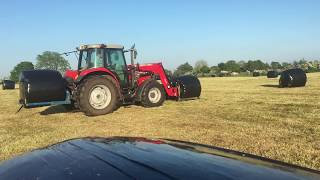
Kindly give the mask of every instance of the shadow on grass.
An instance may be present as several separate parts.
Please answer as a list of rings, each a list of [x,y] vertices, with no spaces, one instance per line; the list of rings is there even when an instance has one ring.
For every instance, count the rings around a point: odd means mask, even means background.
[[[63,105],[58,105],[56,106],[51,106],[44,110],[45,111],[40,112],[40,115],[46,115],[57,114],[61,113],[76,112],[80,112],[77,110],[70,110],[66,109]]]
[[[273,85],[269,84],[260,85],[263,87],[268,87],[275,88],[279,88],[279,85]]]
[[[40,115],[49,115],[53,114],[68,113],[73,113],[80,112],[80,110],[76,109],[69,109],[65,107],[62,105],[58,105],[54,106],[51,106],[45,109],[44,111],[40,112]],[[117,106],[117,108],[113,111],[115,111],[121,107],[127,108],[131,108],[133,104],[123,104],[125,105]]]

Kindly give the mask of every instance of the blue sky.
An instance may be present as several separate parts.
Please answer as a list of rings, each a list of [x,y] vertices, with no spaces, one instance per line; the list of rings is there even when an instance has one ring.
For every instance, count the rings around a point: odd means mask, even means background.
[[[47,50],[61,52],[72,50],[81,44],[98,43],[106,43],[121,44],[129,48],[134,42],[138,51],[138,63],[163,61],[165,68],[173,69],[180,64],[187,61],[193,65],[198,59],[204,59],[211,65],[215,65],[220,62],[230,60],[237,60],[260,59],[267,62],[276,61],[291,61],[303,58],[310,60],[320,59],[320,1],[316,0],[212,0],[208,1],[202,0],[171,0],[153,1],[149,0],[95,1],[77,1],[73,0],[63,1],[59,0],[53,1],[23,1],[7,0],[0,3],[0,47],[1,51],[0,62],[0,77],[7,75],[16,64],[24,60],[35,62],[37,55]],[[76,64],[76,59],[70,58],[70,64]]]

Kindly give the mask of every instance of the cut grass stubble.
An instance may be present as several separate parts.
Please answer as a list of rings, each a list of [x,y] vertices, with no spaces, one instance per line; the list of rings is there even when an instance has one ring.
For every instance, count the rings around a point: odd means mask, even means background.
[[[188,101],[166,101],[163,106],[156,108],[145,108],[133,105],[122,107],[111,114],[95,117],[88,117],[79,112],[68,112],[62,106],[27,109],[22,109],[20,113],[14,114],[19,107],[17,103],[18,97],[18,90],[0,90],[1,103],[0,108],[0,160],[4,160],[25,152],[67,139],[88,136],[99,136],[103,137],[116,136],[128,136],[156,138],[164,138],[188,141],[217,146],[254,154],[319,170],[320,166],[320,99],[318,94],[320,89],[320,73],[308,74],[308,82],[306,87],[296,88],[277,88],[277,79],[268,79],[264,77],[239,77],[201,78],[202,90],[201,99]]]

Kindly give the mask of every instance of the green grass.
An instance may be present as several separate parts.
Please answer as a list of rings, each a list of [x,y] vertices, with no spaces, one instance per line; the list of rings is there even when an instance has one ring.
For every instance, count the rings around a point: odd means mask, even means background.
[[[0,90],[1,103],[0,108],[0,160],[4,160],[25,152],[54,143],[71,138],[89,136],[138,136],[154,138],[167,138],[213,145],[254,154],[320,170],[320,99],[319,95],[320,85],[320,73],[308,74],[308,82],[306,87],[298,88],[288,88],[280,89],[276,87],[278,79],[268,79],[264,77],[239,77],[201,78],[203,92],[200,99],[191,101],[166,101],[163,106],[156,108],[145,108],[135,105],[123,107],[111,114],[95,117],[86,117],[80,112],[66,112],[62,106],[29,109],[22,109],[20,113],[15,113],[19,107],[17,103],[18,97],[18,90]]]

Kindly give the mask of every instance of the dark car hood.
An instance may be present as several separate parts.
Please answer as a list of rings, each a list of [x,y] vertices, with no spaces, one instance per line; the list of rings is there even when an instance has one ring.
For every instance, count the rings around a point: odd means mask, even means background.
[[[68,179],[129,179],[221,179],[225,180],[240,179],[320,179],[320,173],[317,171],[259,157],[252,155],[209,146],[170,140],[153,140],[142,138],[132,138],[114,137],[112,138],[85,138],[68,140],[42,149],[36,150],[0,164],[0,179],[10,180],[13,179],[61,180]]]

